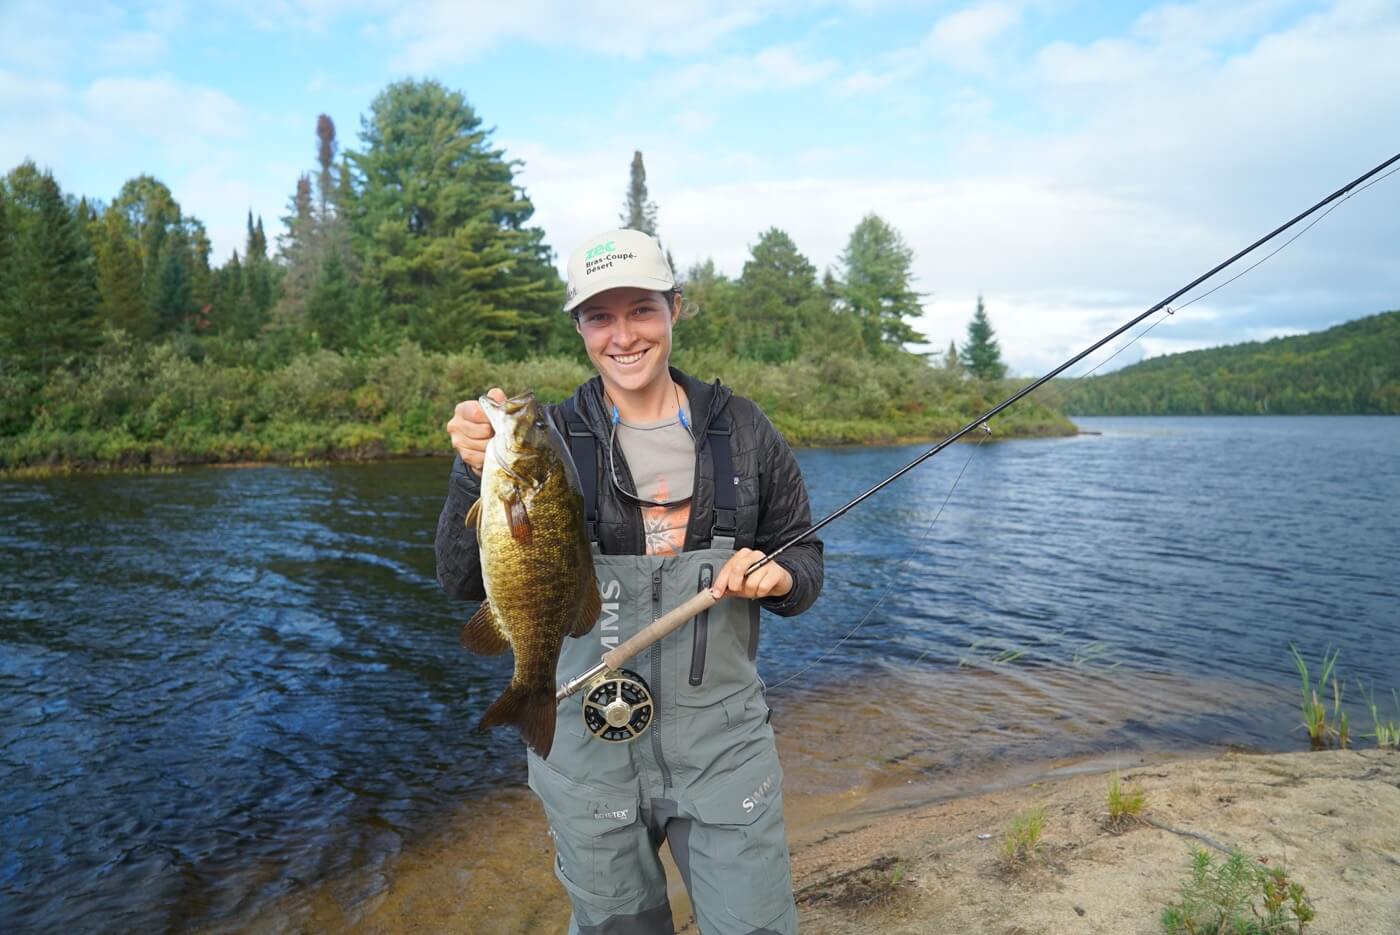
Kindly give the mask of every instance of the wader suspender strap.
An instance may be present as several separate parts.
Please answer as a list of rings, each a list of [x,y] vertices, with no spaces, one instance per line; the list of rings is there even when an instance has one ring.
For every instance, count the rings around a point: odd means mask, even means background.
[[[721,412],[707,429],[711,455],[715,490],[711,542],[711,548],[734,549],[737,532],[736,511],[736,488],[738,480],[733,472],[730,445],[730,425],[727,412]],[[599,540],[597,530],[597,491],[599,482],[597,444],[594,435],[583,422],[570,398],[563,403],[571,455],[578,473],[584,499],[586,528],[590,542],[597,548]]]
[[[576,412],[573,399],[569,398],[563,405],[568,433],[570,450],[579,478],[584,499],[587,536],[595,551],[598,549],[597,520],[597,501],[598,471],[596,447],[593,436]]]
[[[730,425],[727,412],[721,412],[711,423],[707,430],[713,468],[714,496],[711,548],[730,550],[735,547],[737,530],[736,513],[736,488],[738,480],[732,469],[730,442]]]

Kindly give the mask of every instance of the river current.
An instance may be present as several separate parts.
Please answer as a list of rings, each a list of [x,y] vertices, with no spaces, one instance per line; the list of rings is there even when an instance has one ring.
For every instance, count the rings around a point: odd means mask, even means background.
[[[509,678],[509,658],[471,658],[455,642],[470,607],[450,601],[434,581],[432,538],[448,482],[446,458],[309,468],[268,467],[0,481],[0,930],[11,931],[179,930],[230,925],[307,886],[383,866],[451,809],[524,780],[523,750],[511,732],[473,733],[472,724]],[[1303,749],[1292,643],[1315,670],[1326,648],[1336,648],[1354,734],[1371,724],[1358,689],[1374,690],[1384,714],[1400,720],[1389,695],[1400,679],[1400,419],[1387,417],[1080,418],[1080,437],[956,445],[826,529],[827,585],[815,609],[797,620],[764,619],[760,663],[780,725],[785,704],[803,737],[846,731],[917,779],[1028,747],[1063,752],[1188,748]],[[816,514],[822,516],[919,453],[914,446],[799,451]],[[940,708],[978,740],[954,753],[923,741],[934,714],[913,699],[944,687]],[[815,757],[789,765],[789,782],[822,787]],[[1086,713],[1104,729],[1084,734]]]

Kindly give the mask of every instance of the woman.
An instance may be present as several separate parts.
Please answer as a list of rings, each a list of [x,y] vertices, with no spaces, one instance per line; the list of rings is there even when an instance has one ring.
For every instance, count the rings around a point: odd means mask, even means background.
[[[528,753],[529,781],[545,808],[556,845],[556,872],[574,908],[571,933],[669,933],[673,931],[658,847],[668,840],[704,934],[797,931],[782,813],[781,775],[762,687],[755,669],[760,606],[784,617],[802,613],[818,596],[823,574],[821,541],[808,539],[746,578],[747,567],[811,525],[808,498],[797,464],[785,442],[755,403],[669,367],[672,330],[681,313],[681,296],[659,242],[642,232],[616,229],[589,239],[569,259],[565,311],[571,315],[597,373],[550,413],[579,466],[604,613],[590,635],[565,641],[558,669],[561,676],[583,672],[606,650],[705,586],[726,599],[628,664],[648,681],[656,706],[649,731],[631,743],[608,743],[587,734],[577,696],[560,705],[554,745],[547,761]],[[476,401],[461,402],[446,427],[458,455],[436,538],[438,580],[451,596],[476,602],[484,598],[475,533],[463,520],[480,491],[479,474],[491,428]]]

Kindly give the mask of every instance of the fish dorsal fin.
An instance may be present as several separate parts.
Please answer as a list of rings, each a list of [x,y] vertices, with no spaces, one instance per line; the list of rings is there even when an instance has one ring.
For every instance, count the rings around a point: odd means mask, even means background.
[[[602,610],[601,599],[592,575],[589,575],[589,585],[586,589],[577,619],[569,635],[576,637],[580,637],[590,632],[598,619]]]
[[[479,524],[481,512],[480,503],[480,498],[471,505],[466,514],[465,525],[469,528],[475,530],[479,529]]]
[[[478,655],[489,656],[501,654],[509,647],[509,643],[498,627],[493,609],[488,601],[483,601],[478,609],[461,631],[458,642],[467,650]]]

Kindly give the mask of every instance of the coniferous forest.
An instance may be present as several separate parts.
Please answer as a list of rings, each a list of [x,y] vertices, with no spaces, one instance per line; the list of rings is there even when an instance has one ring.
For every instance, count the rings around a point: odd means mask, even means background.
[[[1391,311],[1351,321],[1320,332],[1151,358],[1107,375],[1056,383],[1053,389],[1067,413],[1090,415],[1330,414],[1400,414],[1400,311]]]
[[[204,223],[182,210],[177,193],[150,175],[132,178],[108,201],[64,193],[52,175],[27,161],[0,180],[0,470],[162,466],[187,463],[377,457],[448,450],[442,427],[455,403],[495,384],[559,401],[592,372],[570,319],[561,312],[563,284],[516,169],[463,95],[430,80],[393,83],[373,99],[354,148],[343,146],[329,116],[314,126],[315,161],[291,185],[285,215],[272,220],[248,214],[244,247],[215,265]],[[707,380],[716,376],[760,402],[795,445],[937,436],[952,430],[997,400],[1003,387],[960,366],[955,356],[936,365],[902,347],[921,338],[911,324],[921,307],[911,281],[912,253],[896,230],[872,213],[854,229],[836,268],[820,274],[787,234],[775,228],[758,233],[741,274],[730,279],[708,262],[680,272],[691,314],[676,327],[674,362]],[[619,174],[620,223],[657,234],[659,208],[648,199],[641,153],[636,153],[627,184]],[[1002,420],[1001,434],[1055,434],[1074,431],[1059,414],[1031,403]]]

